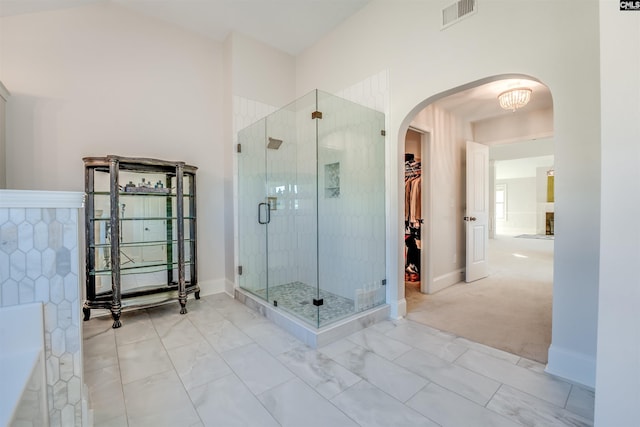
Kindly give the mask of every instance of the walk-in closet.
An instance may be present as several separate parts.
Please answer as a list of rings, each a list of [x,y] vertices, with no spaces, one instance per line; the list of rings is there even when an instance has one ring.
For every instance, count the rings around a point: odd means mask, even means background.
[[[405,212],[404,216],[405,244],[405,285],[420,290],[422,238],[421,237],[421,230],[423,222],[422,203],[422,134],[409,128],[406,136],[405,143]]]

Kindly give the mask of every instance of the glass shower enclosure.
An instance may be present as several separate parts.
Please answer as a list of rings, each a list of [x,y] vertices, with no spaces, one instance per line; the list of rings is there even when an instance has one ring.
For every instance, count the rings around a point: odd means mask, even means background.
[[[240,288],[317,328],[322,327],[385,303],[385,171],[384,114],[324,92],[315,90],[239,132],[238,173],[238,279]]]

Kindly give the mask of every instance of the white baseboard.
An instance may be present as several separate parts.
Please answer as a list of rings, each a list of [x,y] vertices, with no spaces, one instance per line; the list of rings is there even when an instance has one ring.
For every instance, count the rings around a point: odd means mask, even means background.
[[[588,387],[594,390],[595,386],[596,362],[595,358],[584,354],[560,348],[552,344],[549,349],[548,354],[548,363],[545,372],[559,377]]]
[[[399,319],[405,317],[407,313],[407,306],[406,299],[404,298],[397,301],[390,301],[388,304],[390,308],[389,317],[392,319]]]
[[[226,279],[222,278],[220,279],[209,280],[203,281],[198,280],[198,284],[200,288],[200,295],[203,296],[210,295],[218,293],[225,292],[225,288]],[[230,294],[233,295],[233,293]]]
[[[433,280],[427,291],[428,294],[432,294],[437,292],[450,286],[458,283],[464,279],[463,273],[464,269],[458,269],[453,271],[437,277],[433,279]]]
[[[236,286],[235,282],[225,278],[225,287],[224,291],[225,293],[233,298],[235,298],[235,289],[239,286]]]

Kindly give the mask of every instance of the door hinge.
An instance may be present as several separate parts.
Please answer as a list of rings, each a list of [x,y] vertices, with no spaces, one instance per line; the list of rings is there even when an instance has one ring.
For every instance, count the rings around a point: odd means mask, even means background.
[[[386,136],[386,131],[385,130],[381,130],[381,134],[382,136]]]
[[[237,153],[241,153],[241,145],[239,142],[237,145]]]
[[[322,298],[318,299],[315,299],[314,297],[313,301],[313,305],[318,306],[324,305],[323,304],[323,300]]]
[[[383,279],[381,282],[382,287],[383,286],[386,286],[387,282],[387,279]]]
[[[241,275],[243,274],[243,268],[242,266],[238,266],[238,274]]]
[[[318,111],[314,111],[313,113],[312,111],[311,118],[314,119],[322,119],[322,112]]]

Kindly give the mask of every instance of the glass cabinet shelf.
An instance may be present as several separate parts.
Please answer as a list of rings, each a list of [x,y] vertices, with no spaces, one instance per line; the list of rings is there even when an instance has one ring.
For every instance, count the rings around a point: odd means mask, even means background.
[[[177,267],[179,263],[175,262],[170,264],[164,263],[154,263],[142,264],[133,266],[121,267],[120,268],[121,273],[130,272],[136,274],[151,272],[163,271],[168,268],[172,269]],[[94,275],[110,276],[112,272],[111,269],[97,269],[91,272],[91,274]],[[185,265],[194,265],[194,262],[185,262]]]
[[[106,309],[111,311],[114,329],[121,326],[120,316],[123,308],[145,307],[175,299],[179,302],[181,315],[186,313],[187,294],[192,294],[199,299],[200,289],[197,282],[197,261],[196,168],[183,162],[109,155],[105,157],[84,157],[86,203],[85,216],[86,299],[83,307],[84,319],[89,320],[91,309]]]
[[[167,244],[167,242],[171,242],[172,244],[176,244],[178,240],[172,240],[168,241],[166,240],[160,240],[158,241],[149,241],[127,242],[120,242],[120,247],[123,248],[129,247],[148,246],[155,246],[160,245]],[[95,243],[91,245],[94,248],[109,248],[111,245],[108,243]],[[185,244],[195,242],[195,240],[191,239],[183,239]]]

